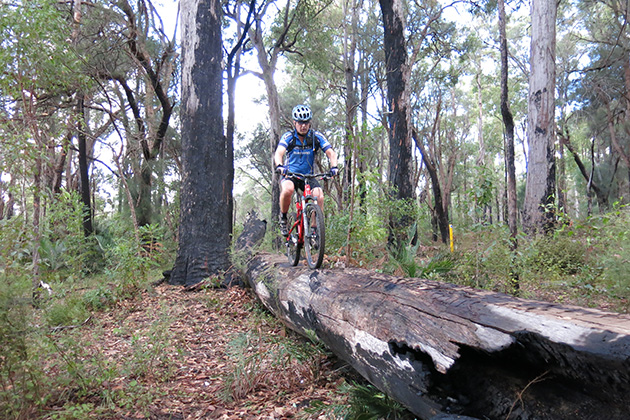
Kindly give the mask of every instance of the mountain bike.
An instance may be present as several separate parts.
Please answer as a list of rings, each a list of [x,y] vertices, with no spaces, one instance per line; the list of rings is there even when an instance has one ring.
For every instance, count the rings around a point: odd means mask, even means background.
[[[310,179],[328,179],[332,176],[326,173],[310,175],[290,172],[286,174],[288,178],[295,178],[304,180],[305,185],[301,195],[298,188],[295,189],[295,200],[296,213],[291,213],[288,217],[287,225],[289,229],[286,239],[287,255],[290,264],[294,266],[298,264],[302,248],[304,248],[306,258],[309,268],[316,269],[320,267],[323,261],[325,245],[325,228],[323,211],[317,203],[317,198],[311,195],[311,188],[307,181]]]

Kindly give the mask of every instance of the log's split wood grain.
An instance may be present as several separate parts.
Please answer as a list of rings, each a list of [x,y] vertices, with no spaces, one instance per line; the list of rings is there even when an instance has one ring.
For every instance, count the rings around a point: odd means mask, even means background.
[[[421,419],[450,419],[471,417],[495,419],[630,419],[630,317],[587,308],[569,307],[514,298],[506,295],[420,279],[403,279],[358,269],[311,271],[304,267],[290,267],[283,256],[260,253],[251,259],[248,268],[248,280],[263,303],[292,329],[308,336],[314,335],[373,384],[406,406]]]

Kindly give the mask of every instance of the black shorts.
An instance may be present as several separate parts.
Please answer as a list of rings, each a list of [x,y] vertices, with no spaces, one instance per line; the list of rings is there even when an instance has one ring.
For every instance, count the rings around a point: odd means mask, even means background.
[[[295,188],[303,192],[305,184],[305,180],[300,178],[283,176],[281,180],[281,183],[285,181],[286,180],[292,181],[294,184]],[[317,179],[313,178],[312,178],[308,180],[308,184],[310,185],[311,189],[311,190],[317,188],[322,188]]]

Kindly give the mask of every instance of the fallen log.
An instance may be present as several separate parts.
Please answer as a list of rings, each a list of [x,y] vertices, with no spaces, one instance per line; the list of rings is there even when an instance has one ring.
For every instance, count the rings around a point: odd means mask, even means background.
[[[310,270],[305,267],[291,267],[284,256],[260,253],[249,260],[247,276],[250,284],[264,305],[293,330],[310,337],[315,336],[375,386],[404,405],[421,419],[473,418],[488,419],[586,419],[627,420],[630,416],[630,317],[591,309],[520,299],[506,295],[422,279],[403,279],[359,269]]]

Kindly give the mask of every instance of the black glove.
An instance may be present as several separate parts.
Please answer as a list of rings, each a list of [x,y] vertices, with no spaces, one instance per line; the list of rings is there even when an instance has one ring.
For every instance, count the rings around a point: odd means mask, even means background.
[[[338,167],[335,166],[330,169],[330,176],[334,177],[335,176],[339,173],[339,171]]]
[[[287,171],[287,167],[283,165],[277,165],[276,170],[276,172],[283,176],[286,175]]]

